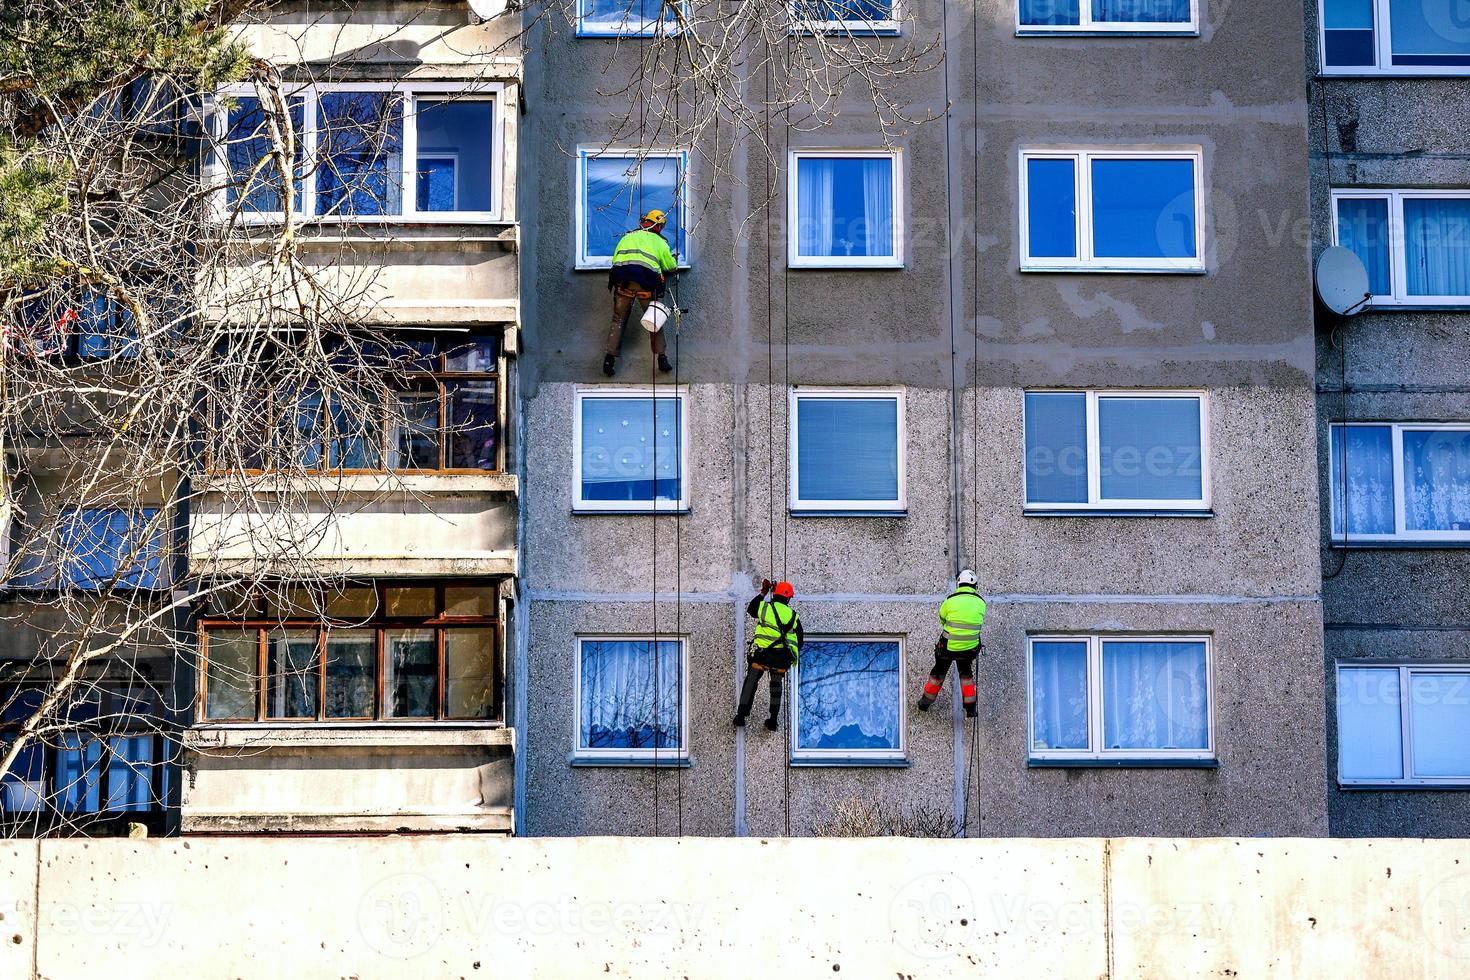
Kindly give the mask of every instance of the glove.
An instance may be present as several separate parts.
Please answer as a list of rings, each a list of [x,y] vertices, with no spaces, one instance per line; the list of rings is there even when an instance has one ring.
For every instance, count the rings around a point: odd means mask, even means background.
[[[774,584],[770,579],[763,578],[761,585],[761,594],[764,595],[770,592],[774,588]]]

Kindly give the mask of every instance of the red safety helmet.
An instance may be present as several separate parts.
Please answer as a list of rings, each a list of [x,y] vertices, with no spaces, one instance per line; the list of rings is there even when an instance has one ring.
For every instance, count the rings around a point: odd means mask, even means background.
[[[787,599],[794,599],[794,588],[790,582],[785,581],[781,581],[774,586],[773,593],[775,596]]]

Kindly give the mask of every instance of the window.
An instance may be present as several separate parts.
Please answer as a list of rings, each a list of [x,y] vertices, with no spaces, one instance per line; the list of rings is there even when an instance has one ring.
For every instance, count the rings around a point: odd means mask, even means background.
[[[1133,391],[1030,391],[1025,393],[1025,499],[1028,510],[1135,510],[1196,511],[1209,509],[1208,444],[1205,397],[1202,393]]]
[[[284,387],[260,394],[260,453],[244,460],[225,459],[220,445],[208,444],[208,466],[215,473],[240,466],[249,471],[298,466],[309,472],[387,471],[484,473],[500,471],[500,393],[498,384],[499,342],[497,334],[402,335],[388,344],[362,340],[346,359],[355,365],[365,361],[393,369],[392,405],[374,395],[353,396],[349,374],[339,390],[325,394],[316,388]]]
[[[1323,73],[1331,74],[1438,74],[1453,75],[1470,73],[1470,26],[1456,0],[1321,0],[1322,46]]]
[[[688,436],[685,408],[687,391],[671,386],[657,390],[647,387],[598,386],[578,390],[576,397],[574,427],[575,511],[639,512],[684,510],[688,508],[687,463],[683,452]]]
[[[1028,642],[1030,753],[1031,760],[1201,760],[1213,758],[1210,641],[1201,637],[1064,636],[1032,636]]]
[[[1194,0],[1017,0],[1017,34],[1066,33],[1194,33],[1198,31],[1198,13]]]
[[[795,671],[791,754],[794,761],[839,762],[898,760],[904,759],[904,722],[902,680],[902,651],[899,639],[854,637],[808,638]]]
[[[1027,271],[1083,271],[1184,272],[1203,271],[1203,218],[1202,153],[1197,147],[1172,150],[1023,150],[1021,165],[1022,270]]]
[[[1329,478],[1332,489],[1332,534],[1340,542],[1405,541],[1470,542],[1470,424],[1406,423],[1355,423],[1331,426]]]
[[[687,678],[686,645],[682,638],[618,637],[579,637],[576,671],[575,758],[584,761],[656,761],[656,757],[673,761],[687,758],[688,748],[683,734],[687,729]]]
[[[1354,251],[1362,260],[1369,273],[1369,286],[1374,306],[1470,306],[1470,191],[1373,191],[1341,190],[1333,192],[1335,242]]]
[[[1338,778],[1340,785],[1470,786],[1470,667],[1445,665],[1338,664],[1337,671],[1338,747]]]
[[[648,36],[678,32],[679,27],[674,2],[680,3],[680,10],[687,10],[682,0],[577,0],[577,35],[583,37]]]
[[[389,582],[347,587],[316,602],[302,592],[248,599],[242,606],[216,605],[202,618],[200,626],[204,678],[200,713],[202,721],[282,721],[297,722],[501,720],[503,672],[499,654],[496,585],[452,580],[442,583]]]
[[[902,268],[902,219],[901,152],[897,150],[865,151],[834,150],[830,151],[792,151],[788,181],[788,199],[793,217],[788,232],[789,266],[796,268]]]
[[[496,138],[498,85],[482,86],[469,91],[452,84],[353,83],[330,86],[308,86],[289,93],[286,105],[295,145],[292,185],[293,212],[321,220],[379,221],[411,218],[468,222],[498,219],[501,142]],[[218,147],[207,176],[217,190],[217,214],[247,222],[282,219],[287,189],[272,151],[275,126],[252,85],[224,89],[212,132]]]
[[[689,201],[687,153],[670,151],[604,150],[582,149],[578,156],[577,268],[582,269],[609,269],[618,239],[637,227],[641,216],[654,208],[665,212],[668,221],[663,234],[680,266],[688,268],[686,216]]]
[[[73,818],[86,814],[157,812],[168,796],[168,744],[163,731],[164,725],[150,694],[125,687],[88,681],[78,690],[82,692],[59,712],[54,725],[45,736],[28,739],[9,771],[0,780],[0,814]],[[38,686],[0,687],[0,751],[12,740],[12,733],[39,708],[48,690]]]
[[[158,508],[65,508],[45,530],[55,532],[52,540],[30,540],[16,553],[8,587],[32,590],[71,589],[99,591],[113,589],[156,589],[165,587],[171,578],[166,556],[170,527]]]
[[[801,387],[790,394],[792,479],[790,504],[792,511],[902,513],[906,508],[904,477],[906,450],[904,435],[904,395],[902,389],[837,389]]]
[[[899,30],[899,5],[897,0],[792,0],[791,13],[796,31],[808,33],[825,32],[840,34],[897,34]]]

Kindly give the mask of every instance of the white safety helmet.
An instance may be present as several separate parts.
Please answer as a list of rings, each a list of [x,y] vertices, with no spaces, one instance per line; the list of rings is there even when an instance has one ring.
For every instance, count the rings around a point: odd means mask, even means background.
[[[975,586],[979,583],[976,573],[970,569],[964,569],[958,575],[956,581],[957,586]]]

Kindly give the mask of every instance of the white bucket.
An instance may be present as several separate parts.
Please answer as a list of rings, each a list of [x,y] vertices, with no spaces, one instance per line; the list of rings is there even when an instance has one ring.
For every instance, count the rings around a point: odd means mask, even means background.
[[[669,308],[661,302],[656,301],[647,306],[640,321],[643,327],[650,333],[656,333],[662,330],[667,322],[671,312]]]

